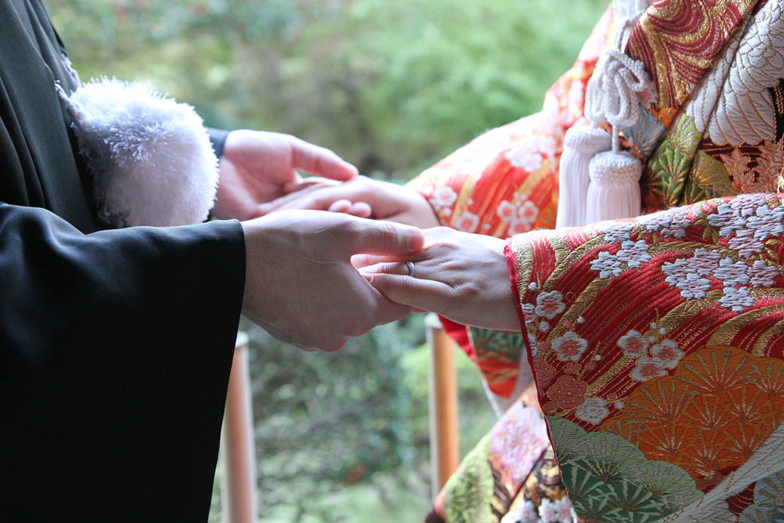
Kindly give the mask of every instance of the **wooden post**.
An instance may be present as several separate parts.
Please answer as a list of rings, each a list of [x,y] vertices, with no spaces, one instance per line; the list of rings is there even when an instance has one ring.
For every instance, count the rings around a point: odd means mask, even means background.
[[[430,363],[429,403],[431,462],[432,474],[431,485],[434,499],[449,478],[457,468],[459,461],[456,369],[454,358],[454,343],[444,330],[437,315],[431,313],[426,316],[427,338],[431,356]]]
[[[248,336],[243,332],[239,332],[237,339],[227,395],[222,437],[222,455],[223,471],[221,482],[222,514],[224,523],[255,523],[257,516],[256,465],[253,414],[248,358]]]

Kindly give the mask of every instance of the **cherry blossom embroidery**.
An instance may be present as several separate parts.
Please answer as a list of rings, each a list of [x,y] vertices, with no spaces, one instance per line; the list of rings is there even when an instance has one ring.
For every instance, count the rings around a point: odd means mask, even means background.
[[[718,205],[717,212],[708,216],[707,221],[710,226],[719,229],[719,236],[724,237],[731,237],[735,232],[744,228],[746,223],[744,218],[728,204]]]
[[[699,275],[705,277],[712,275],[715,268],[719,265],[722,255],[719,251],[713,251],[703,248],[696,249],[693,258],[688,262],[688,266]]]
[[[542,166],[543,162],[542,155],[538,152],[531,151],[529,147],[522,147],[517,149],[507,152],[505,156],[511,166],[522,169],[530,173],[539,170]]]
[[[666,275],[665,282],[672,286],[676,286],[681,280],[685,280],[687,276],[691,271],[692,269],[687,262],[686,259],[681,258],[676,260],[673,262],[665,262],[662,266],[662,271]]]
[[[551,347],[558,355],[559,361],[579,361],[586,350],[588,345],[587,341],[573,332],[568,332],[552,341]]]
[[[525,303],[521,305],[524,320],[526,324],[529,324],[535,320],[535,306],[529,303]]]
[[[544,497],[541,502],[539,507],[539,511],[540,523],[558,523],[558,518],[555,503],[548,498]]]
[[[641,333],[635,330],[630,330],[627,334],[621,337],[618,342],[618,346],[622,348],[626,357],[634,359],[647,355],[647,350],[649,346],[649,342],[643,337]]]
[[[669,215],[670,221],[661,230],[662,236],[674,237],[680,239],[686,238],[686,229],[693,223],[687,216],[687,208],[683,208],[682,212]]]
[[[749,269],[750,282],[753,287],[771,287],[775,284],[775,280],[779,275],[779,270],[774,266],[770,266],[765,260],[756,260],[752,266]]]
[[[517,211],[516,215],[512,220],[509,231],[510,235],[518,234],[528,232],[535,222],[539,214],[539,209],[531,200],[526,200]]]
[[[500,523],[538,523],[539,519],[538,509],[532,501],[527,500],[519,504],[519,508],[516,513],[512,512],[509,513],[502,518]]]
[[[657,212],[642,216],[637,220],[639,224],[645,227],[649,232],[658,232],[661,228],[670,224],[671,222],[666,210]]]
[[[629,240],[622,242],[622,248],[616,255],[617,259],[628,264],[628,268],[640,268],[641,265],[650,261],[652,257],[648,254],[649,246],[645,240],[640,240],[636,242]]]
[[[613,276],[620,276],[623,271],[621,268],[621,261],[615,256],[606,251],[599,252],[598,259],[592,261],[590,265],[592,270],[599,272],[599,277],[603,279]]]
[[[685,299],[700,299],[705,298],[707,291],[710,290],[711,282],[706,278],[701,278],[697,273],[687,273],[686,278],[678,281],[675,286],[681,291],[681,296]]]
[[[458,195],[456,191],[450,186],[443,186],[436,189],[429,201],[435,210],[438,211],[445,207],[451,207],[456,202]]]
[[[649,232],[659,232],[663,236],[675,237],[681,239],[686,237],[686,230],[692,223],[688,217],[688,206],[667,211],[663,211],[644,216],[638,220],[639,224],[644,225]]]
[[[632,370],[631,377],[639,381],[646,381],[650,379],[666,375],[665,364],[660,358],[643,356],[643,357],[638,358],[636,367]]]
[[[464,211],[455,221],[455,227],[459,230],[471,233],[475,232],[479,224],[479,216],[468,211]]]
[[[747,225],[749,228],[754,230],[754,238],[760,241],[764,241],[772,236],[779,236],[784,234],[784,207],[780,206],[772,209],[767,205],[762,205],[756,209],[755,215],[749,217]]]
[[[538,341],[536,337],[529,333],[527,336],[529,344],[530,353],[532,357],[534,357],[538,355]]]
[[[726,308],[730,308],[734,312],[743,312],[746,307],[751,307],[754,303],[754,298],[749,295],[749,289],[745,287],[736,288],[730,287],[724,288],[724,295],[720,300],[721,305]]]
[[[574,513],[570,500],[566,497],[553,501],[546,497],[542,499],[539,509],[539,523],[571,523],[575,520]]]
[[[634,223],[624,222],[617,222],[609,226],[601,228],[597,231],[605,235],[605,241],[608,243],[618,243],[632,239],[630,234],[634,226]]]
[[[684,355],[684,352],[679,349],[676,342],[672,340],[666,339],[651,347],[651,355],[663,362],[663,367],[670,370],[676,368],[678,364]]]
[[[497,214],[501,221],[505,223],[509,222],[514,218],[516,210],[515,206],[508,201],[504,200],[500,202],[497,210]]]
[[[732,200],[729,204],[731,209],[739,214],[740,217],[747,218],[755,214],[757,209],[761,206],[766,204],[764,195],[760,194],[741,194]]]
[[[543,389],[549,385],[555,375],[555,368],[546,362],[541,358],[535,358],[533,367],[538,386]]]
[[[577,406],[582,403],[585,392],[587,389],[587,385],[584,381],[576,379],[569,375],[562,375],[552,384],[547,392],[548,396],[562,409],[569,409]]]
[[[725,287],[734,287],[740,285],[745,285],[749,283],[750,279],[748,272],[749,266],[745,263],[740,261],[734,262],[729,258],[724,258],[719,262],[719,266],[713,271],[713,276],[717,279],[723,282]]]
[[[609,415],[609,411],[606,406],[606,402],[603,398],[596,396],[592,396],[587,398],[577,410],[575,416],[579,419],[595,425],[598,424]]]
[[[546,425],[539,410],[523,407],[521,403],[517,403],[513,408],[517,411],[515,416],[505,416],[493,429],[491,433],[491,453],[497,457],[503,467],[511,476],[513,481],[517,483],[523,480],[527,477],[541,452],[547,447],[549,442]]]
[[[536,315],[542,317],[549,319],[553,319],[564,311],[565,306],[562,293],[558,291],[553,291],[551,292],[542,292],[537,297],[537,304],[535,310]]]
[[[765,245],[754,237],[754,229],[743,229],[736,232],[735,236],[729,240],[728,245],[731,249],[738,251],[739,255],[743,257],[749,257],[755,254],[761,253],[764,249]]]

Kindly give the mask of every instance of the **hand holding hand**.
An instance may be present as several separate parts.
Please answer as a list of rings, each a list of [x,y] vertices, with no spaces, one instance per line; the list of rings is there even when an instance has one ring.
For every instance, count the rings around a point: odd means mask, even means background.
[[[246,286],[243,308],[244,314],[278,339],[306,350],[318,349],[332,351],[340,349],[350,337],[362,335],[375,326],[400,319],[410,312],[410,307],[391,302],[367,282],[351,263],[352,254],[365,253],[389,256],[408,256],[422,247],[424,238],[418,229],[385,222],[365,220],[343,214],[308,211],[278,213],[243,223],[246,240]]]
[[[284,185],[302,181],[295,169],[300,169],[313,174],[336,180],[348,180],[357,174],[356,168],[343,160],[330,150],[314,145],[289,135],[261,131],[237,130],[228,135],[220,162],[220,179],[213,214],[220,219],[234,218],[245,220],[260,216],[258,205],[285,195]]]
[[[435,312],[458,323],[499,330],[517,331],[521,328],[508,272],[503,240],[488,236],[464,233],[443,226],[423,231],[427,242],[423,249],[412,255],[392,259],[388,257],[368,256],[356,257],[353,262],[369,280],[373,286],[391,300],[420,310]]]
[[[421,194],[404,186],[372,179],[362,176],[357,176],[346,182],[342,183],[322,178],[308,178],[296,184],[289,184],[285,187],[289,194],[259,207],[263,214],[284,210],[297,209],[325,210],[350,214],[357,216],[396,222],[426,228],[438,226],[439,222],[431,206]]]

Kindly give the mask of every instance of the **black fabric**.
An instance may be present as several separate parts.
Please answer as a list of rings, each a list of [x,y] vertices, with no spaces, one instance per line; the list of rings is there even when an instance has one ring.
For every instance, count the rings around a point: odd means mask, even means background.
[[[26,0],[33,39],[10,0],[0,0],[0,203],[0,279],[0,521],[19,522],[76,521],[207,521],[220,429],[244,287],[244,236],[239,222],[216,222],[176,228],[135,228],[99,231],[66,118],[53,86],[56,78],[67,87],[68,73],[62,62],[61,44],[39,0]]]
[[[45,26],[35,25],[35,38],[43,51],[38,50],[9,0],[0,0],[0,118],[4,129],[0,129],[0,157],[3,161],[0,179],[0,198],[6,203],[48,208],[84,232],[91,232],[97,228],[94,210],[85,190],[84,179],[73,146],[74,142],[54,87],[55,79],[65,87],[71,86],[70,78],[63,64],[59,41],[50,25]],[[33,22],[49,22],[44,10]],[[33,5],[44,7],[36,1]]]
[[[86,236],[47,211],[0,204],[0,405],[0,521],[205,521],[208,514],[227,384],[240,309],[244,272],[237,262],[245,257],[242,230],[237,222],[218,222],[178,228],[138,228],[97,232]]]
[[[228,136],[228,131],[217,129],[211,128],[207,128],[208,133],[213,150],[216,157],[220,158],[222,155],[226,140]]]

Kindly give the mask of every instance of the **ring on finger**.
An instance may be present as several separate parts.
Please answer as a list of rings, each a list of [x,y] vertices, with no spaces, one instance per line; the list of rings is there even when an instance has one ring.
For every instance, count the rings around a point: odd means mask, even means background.
[[[406,262],[406,264],[408,270],[408,276],[412,277],[413,279],[414,275],[414,263],[410,261]]]

